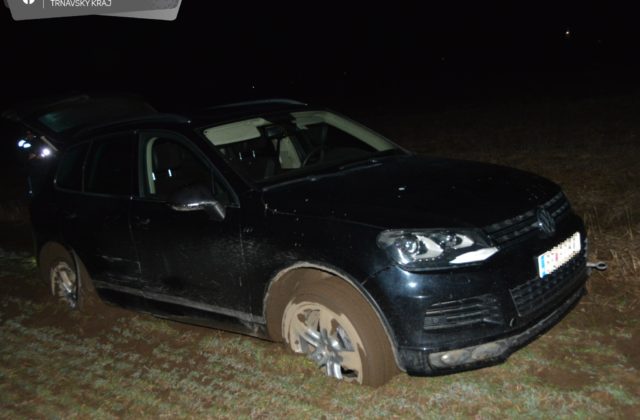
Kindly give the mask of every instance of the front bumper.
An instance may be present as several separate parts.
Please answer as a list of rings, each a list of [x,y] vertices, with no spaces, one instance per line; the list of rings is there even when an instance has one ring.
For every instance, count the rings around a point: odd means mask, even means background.
[[[553,312],[522,332],[497,340],[473,346],[433,353],[429,353],[423,349],[407,348],[400,348],[398,352],[408,375],[420,376],[444,374],[473,369],[502,363],[514,352],[535,339],[560,321],[578,302],[585,293],[585,288],[581,287]]]
[[[587,277],[586,256],[586,237],[582,221],[572,214],[564,218],[554,237],[532,236],[514,246],[505,248],[487,263],[463,269],[424,273],[411,273],[394,266],[380,272],[366,284],[369,293],[379,306],[397,350],[397,360],[400,368],[414,375],[434,375],[475,368],[502,362],[512,353],[558,322],[582,296]],[[582,239],[582,252],[552,274],[542,278],[538,276],[537,257],[575,233],[579,231]]]

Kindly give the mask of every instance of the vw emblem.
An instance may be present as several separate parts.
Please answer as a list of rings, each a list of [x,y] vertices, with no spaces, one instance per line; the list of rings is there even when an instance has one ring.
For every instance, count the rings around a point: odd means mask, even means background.
[[[549,236],[554,235],[556,227],[555,221],[553,217],[547,210],[543,208],[539,208],[537,211],[537,221],[536,226],[545,234]]]

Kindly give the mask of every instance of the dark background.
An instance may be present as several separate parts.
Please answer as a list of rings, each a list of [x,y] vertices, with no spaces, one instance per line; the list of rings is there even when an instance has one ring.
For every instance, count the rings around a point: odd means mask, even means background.
[[[86,17],[14,22],[8,9],[0,7],[0,26],[3,36],[1,109],[23,99],[75,91],[122,91],[142,94],[163,111],[240,100],[269,97],[291,97],[362,115],[370,111],[416,109],[438,110],[453,107],[481,106],[493,102],[528,101],[554,101],[569,97],[586,97],[634,92],[638,86],[639,53],[638,15],[628,6],[610,2],[470,2],[350,4],[319,2],[233,2],[184,0],[178,19],[172,22],[103,17]],[[13,147],[13,143],[3,139],[3,151]]]

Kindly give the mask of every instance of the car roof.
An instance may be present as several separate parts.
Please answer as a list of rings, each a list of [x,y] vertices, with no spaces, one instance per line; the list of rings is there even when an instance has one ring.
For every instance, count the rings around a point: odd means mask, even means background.
[[[294,100],[278,98],[223,104],[197,110],[176,114],[160,113],[139,96],[128,94],[94,94],[77,93],[69,95],[61,95],[18,103],[1,115],[5,118],[20,123],[30,130],[43,135],[59,149],[83,140],[91,136],[97,136],[117,130],[136,128],[166,128],[170,126],[175,128],[191,124],[196,127],[221,124],[225,122],[260,116],[305,109],[307,104]]]
[[[81,94],[60,95],[23,102],[15,105],[10,109],[3,112],[2,116],[7,119],[24,125],[26,128],[46,137],[58,145],[63,145],[77,133],[85,128],[103,124],[114,120],[144,118],[158,114],[158,111],[140,97],[126,94],[97,94],[93,95]]]
[[[150,115],[123,119],[83,128],[74,134],[69,143],[74,143],[92,137],[108,134],[115,131],[138,128],[142,129],[149,128],[172,128],[188,126],[197,127],[211,126],[258,116],[264,116],[308,109],[308,104],[290,99],[266,99],[261,100],[242,102],[219,105],[193,111],[178,114],[158,113]]]

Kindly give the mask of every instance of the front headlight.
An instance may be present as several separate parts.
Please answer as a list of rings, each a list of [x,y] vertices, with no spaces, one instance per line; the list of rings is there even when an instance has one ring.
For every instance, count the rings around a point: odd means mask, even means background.
[[[389,230],[381,232],[378,236],[377,241],[378,246],[386,251],[390,258],[403,268],[417,270],[423,270],[447,268],[486,260],[498,251],[497,247],[492,247],[481,232],[469,229],[427,229],[423,230]]]

